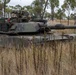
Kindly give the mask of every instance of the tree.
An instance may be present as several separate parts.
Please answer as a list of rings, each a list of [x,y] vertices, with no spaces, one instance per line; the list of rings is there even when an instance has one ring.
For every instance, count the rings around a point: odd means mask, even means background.
[[[43,17],[48,18],[52,17],[50,16],[52,15],[48,12],[45,12],[45,16]]]
[[[42,2],[44,1],[40,0],[42,1],[38,0],[34,0],[36,1],[33,1],[32,6],[34,14],[34,16],[40,17],[41,18],[42,13],[43,9]]]
[[[31,5],[27,5],[29,6],[24,6],[25,9],[29,12],[32,17],[33,15],[33,9]]]
[[[4,13],[3,11],[4,14],[4,18],[5,16],[5,14],[6,4],[10,2],[10,0],[0,0],[0,2],[2,5],[2,9],[4,9]]]
[[[64,0],[64,5],[63,3],[62,8],[65,12],[66,10],[68,14],[68,26],[69,24],[69,17],[71,13],[70,11],[72,10],[73,11],[75,9],[76,5],[76,0]]]
[[[55,12],[55,17],[58,19],[60,19],[60,23],[61,23],[61,19],[64,19],[66,16],[64,12],[60,7],[57,12],[56,14]]]
[[[43,13],[42,17],[43,19],[45,12],[48,2],[48,0],[46,0],[45,3],[44,10],[43,8],[43,12],[42,15]]]
[[[10,12],[11,14],[12,10],[10,7],[6,7],[5,11],[8,15],[9,18],[10,16]]]
[[[54,9],[59,6],[59,0],[49,0],[49,2],[51,9],[51,19],[54,20]]]
[[[18,4],[18,5],[15,6],[15,7],[17,10],[21,10],[22,6]]]
[[[2,4],[1,0],[0,1],[0,10],[2,10],[3,6],[3,2]]]
[[[33,0],[32,6],[34,13],[34,15],[42,19],[43,19],[45,12],[48,2],[48,0],[35,0],[34,2]]]
[[[14,6],[10,6],[8,7],[12,10],[16,10],[16,7]]]
[[[1,18],[3,14],[2,12],[3,6],[3,2],[2,4],[0,0],[0,14]]]
[[[74,20],[75,15],[72,13],[71,14],[69,18],[70,20]]]

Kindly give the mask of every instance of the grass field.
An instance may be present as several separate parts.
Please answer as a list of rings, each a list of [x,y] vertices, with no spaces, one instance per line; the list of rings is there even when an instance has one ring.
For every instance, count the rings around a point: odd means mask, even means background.
[[[50,23],[55,24],[60,23],[66,25],[68,25],[68,20],[61,20],[61,23],[60,20],[58,20],[50,21],[49,19]],[[74,25],[74,22],[76,21],[72,20],[69,20],[69,25]]]
[[[27,47],[14,47],[16,46],[12,47],[13,46],[9,47],[0,47],[0,75],[76,75],[76,71],[75,73],[76,69],[76,42],[70,41],[60,42],[52,41],[54,42],[46,43],[43,45],[39,45],[37,46],[33,45],[33,44]]]
[[[42,45],[36,45],[32,44],[26,47],[22,46],[11,46],[11,45],[7,47],[0,47],[0,75],[76,75],[76,41],[54,41],[50,42],[46,43],[46,42]]]

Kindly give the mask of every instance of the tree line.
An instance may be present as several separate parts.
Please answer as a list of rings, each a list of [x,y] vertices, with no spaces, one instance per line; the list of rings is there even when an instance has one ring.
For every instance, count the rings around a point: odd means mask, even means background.
[[[22,6],[18,4],[19,5],[12,6],[8,6],[8,3],[12,0],[0,0],[0,14],[2,14],[2,10],[4,9],[4,12],[10,13],[12,10],[21,10],[28,11],[29,12],[31,16],[38,17],[42,19],[45,18],[50,18],[52,20],[57,19],[61,19],[59,20],[64,19],[66,18],[67,19],[74,19],[74,17],[76,13],[76,0],[64,0],[63,4],[62,4],[60,8],[60,0],[34,0],[31,4],[31,5],[26,6],[26,5],[22,7]],[[50,9],[50,12],[46,12],[48,11],[45,9]],[[72,12],[74,13],[71,13]]]

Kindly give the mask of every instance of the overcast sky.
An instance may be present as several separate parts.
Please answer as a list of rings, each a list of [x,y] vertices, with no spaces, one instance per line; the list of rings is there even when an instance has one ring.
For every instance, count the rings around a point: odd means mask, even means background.
[[[19,5],[23,6],[27,5],[26,6],[31,4],[34,0],[11,0],[9,4],[8,5],[14,6],[19,4]],[[60,0],[60,5],[62,5],[64,0]],[[49,12],[50,12],[50,9],[45,9]]]
[[[9,4],[9,5],[13,6],[18,5],[18,4],[22,6],[29,5],[35,0],[11,0]],[[63,4],[63,1],[65,0],[60,0],[60,4]]]
[[[18,4],[22,6],[29,5],[35,0],[11,0],[9,4],[10,5],[14,5],[12,6],[18,5]]]

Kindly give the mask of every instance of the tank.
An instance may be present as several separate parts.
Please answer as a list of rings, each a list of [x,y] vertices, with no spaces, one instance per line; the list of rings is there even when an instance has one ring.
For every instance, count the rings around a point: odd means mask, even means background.
[[[5,45],[8,44],[6,45],[13,43],[13,45],[20,44],[21,45],[22,44],[27,45],[27,43],[32,42],[35,44],[41,44],[45,42],[46,39],[46,42],[57,41],[72,40],[76,40],[76,34],[64,34],[52,33],[51,29],[52,31],[54,29],[55,30],[70,29],[76,29],[76,26],[68,26],[67,24],[67,26],[60,24],[52,25],[48,25],[47,22],[45,24],[44,21],[38,22],[39,21],[35,22],[31,21],[33,22],[28,22],[16,23],[10,28],[8,32],[2,32],[1,30],[0,35],[0,43],[1,45]]]

